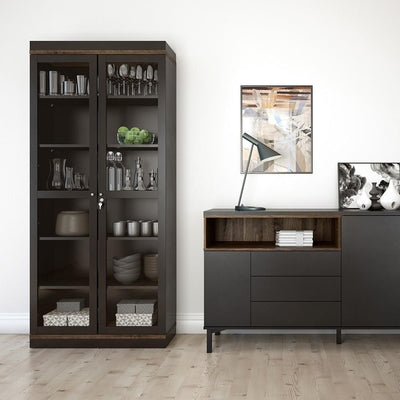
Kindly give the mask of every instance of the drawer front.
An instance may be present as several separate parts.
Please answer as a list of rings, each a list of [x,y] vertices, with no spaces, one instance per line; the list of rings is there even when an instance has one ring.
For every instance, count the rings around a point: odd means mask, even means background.
[[[254,301],[340,301],[340,277],[251,277],[251,300]]]
[[[252,326],[257,327],[335,327],[340,326],[340,302],[253,302],[251,305],[251,318]]]
[[[340,252],[319,252],[311,251],[269,252],[251,252],[251,272],[252,276],[340,276],[341,270],[341,261]]]

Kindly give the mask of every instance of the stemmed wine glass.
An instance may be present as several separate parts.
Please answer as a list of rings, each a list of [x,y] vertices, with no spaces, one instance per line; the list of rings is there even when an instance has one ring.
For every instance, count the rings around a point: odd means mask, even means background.
[[[157,68],[154,72],[154,76],[155,88],[155,94],[158,95],[158,87],[159,83],[158,76],[158,72]]]
[[[126,64],[121,64],[119,68],[119,75],[122,81],[122,95],[126,95],[126,78],[127,78],[129,74],[128,69],[128,65]],[[118,93],[119,94],[120,94],[119,90]]]
[[[108,64],[107,66],[108,84],[108,95],[112,95],[113,89],[113,83],[112,81],[114,77],[115,71],[115,65],[113,64]]]
[[[135,85],[136,71],[135,66],[131,66],[130,68],[129,77],[131,84],[131,95],[134,96],[135,94]]]
[[[137,65],[136,70],[136,80],[138,84],[138,95],[142,94],[141,93],[141,82],[143,78],[143,70],[141,66],[142,65]]]
[[[147,76],[149,91],[150,96],[152,93],[152,88],[153,82],[152,84],[153,76],[153,67],[150,65],[148,65],[146,72],[147,72]]]
[[[147,96],[148,92],[147,87],[147,71],[148,70],[144,69],[143,74],[143,81],[144,87],[143,91],[144,96]]]

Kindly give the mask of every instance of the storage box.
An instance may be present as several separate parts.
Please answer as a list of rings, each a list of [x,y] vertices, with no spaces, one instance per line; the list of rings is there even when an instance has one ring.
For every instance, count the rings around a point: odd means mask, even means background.
[[[117,305],[117,313],[122,314],[126,313],[131,314],[151,314],[155,312],[156,308],[157,301],[154,299],[126,299],[120,301]]]
[[[116,313],[116,326],[151,326],[155,324],[157,320],[157,313],[149,314],[139,314],[131,313],[133,314],[125,313],[120,314]]]
[[[68,313],[64,312],[60,312],[56,310],[54,310],[44,315],[43,316],[43,325],[46,326],[67,326],[67,317]]]
[[[121,300],[117,305],[117,313],[122,314],[129,313],[127,314],[132,314],[136,313],[136,304],[140,301],[136,299],[124,299],[126,300]]]
[[[77,312],[82,310],[84,306],[84,302],[85,302],[83,298],[77,298],[73,299],[62,299],[58,301],[57,302],[57,311],[62,312]]]
[[[152,299],[140,299],[142,300],[138,300],[138,302],[136,305],[136,314],[151,314],[155,312],[156,306],[156,300]]]
[[[67,320],[68,327],[69,326],[88,326],[90,325],[90,321],[89,308],[85,308],[81,310],[81,311],[68,313]]]

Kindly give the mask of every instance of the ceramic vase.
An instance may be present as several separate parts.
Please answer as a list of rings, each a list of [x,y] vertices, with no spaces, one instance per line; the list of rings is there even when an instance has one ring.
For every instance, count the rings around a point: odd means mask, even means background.
[[[372,188],[369,192],[369,193],[371,196],[370,198],[372,203],[370,209],[372,211],[378,210],[382,209],[382,207],[379,200],[380,200],[381,191],[377,188],[377,184],[376,182],[372,182]]]
[[[371,207],[372,203],[368,193],[367,188],[365,185],[361,193],[357,198],[357,204],[360,210],[367,210]]]
[[[380,200],[381,205],[387,210],[395,210],[399,208],[400,206],[400,194],[399,194],[395,185],[395,181],[393,179],[389,181],[389,186],[381,197]]]

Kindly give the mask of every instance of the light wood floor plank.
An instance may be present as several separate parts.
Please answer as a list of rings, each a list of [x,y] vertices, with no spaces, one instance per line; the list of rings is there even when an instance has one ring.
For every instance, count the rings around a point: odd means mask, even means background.
[[[262,400],[400,400],[400,336],[390,335],[346,335],[343,345],[336,345],[333,335],[223,335],[213,338],[214,353],[206,354],[205,335],[178,335],[167,349],[29,349],[27,336],[8,335],[0,336],[0,398],[6,400],[130,400],[134,399],[149,400],[235,400],[239,399]]]

